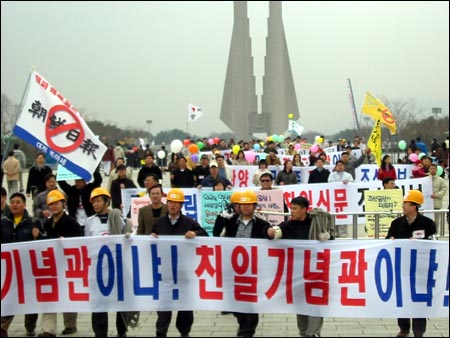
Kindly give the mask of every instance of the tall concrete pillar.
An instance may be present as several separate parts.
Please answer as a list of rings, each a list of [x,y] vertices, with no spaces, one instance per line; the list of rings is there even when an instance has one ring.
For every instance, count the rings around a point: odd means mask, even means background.
[[[230,47],[228,63],[220,116],[221,120],[234,132],[236,141],[242,139],[247,140],[251,137],[250,134],[249,114],[257,111],[257,97],[255,93],[255,78],[253,72],[253,58],[251,54],[251,41],[249,31],[249,22],[246,1],[234,1],[234,20],[232,37]]]
[[[267,134],[280,134],[287,130],[289,120],[288,115],[293,113],[294,119],[300,118],[299,113],[297,100],[288,51],[282,17],[282,6],[281,1],[269,1],[268,35],[266,41],[265,74],[263,78],[262,113],[269,122]]]
[[[246,1],[234,1],[234,20],[232,38],[231,42],[220,117],[223,122],[233,131],[237,140],[241,139],[248,140],[252,133],[280,134],[287,130],[288,124],[288,115],[293,114],[295,119],[299,118],[298,106],[282,19],[281,1],[269,1],[268,36],[266,40],[265,74],[263,78],[262,112],[258,112],[257,98],[255,88],[255,77],[253,71],[253,59],[251,53],[251,41],[249,33],[249,23]]]

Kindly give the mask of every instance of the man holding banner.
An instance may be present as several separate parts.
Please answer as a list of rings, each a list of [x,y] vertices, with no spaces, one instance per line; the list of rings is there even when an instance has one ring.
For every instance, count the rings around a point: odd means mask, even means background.
[[[392,222],[389,230],[386,239],[431,239],[436,233],[436,225],[433,220],[423,215],[419,214],[419,208],[424,202],[424,197],[421,191],[417,190],[410,190],[408,194],[403,201],[403,215]],[[412,318],[412,326],[414,337],[422,337],[426,330],[426,318]],[[396,337],[407,337],[409,334],[411,326],[411,322],[409,318],[399,318],[398,323],[400,330]]]

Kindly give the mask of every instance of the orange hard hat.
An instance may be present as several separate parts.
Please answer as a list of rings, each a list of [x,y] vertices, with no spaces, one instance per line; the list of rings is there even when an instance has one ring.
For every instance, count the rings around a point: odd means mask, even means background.
[[[417,190],[411,190],[407,193],[409,194],[404,198],[403,202],[410,202],[421,205],[422,204],[424,203],[424,197],[421,191]]]
[[[172,189],[167,193],[166,200],[169,201],[179,202],[183,203],[184,201],[184,194],[182,190],[180,189],[178,189],[174,188],[176,189]]]
[[[61,200],[65,201],[65,197],[63,193],[61,191],[57,190],[52,190],[47,194],[46,203],[48,205],[49,205],[56,202]]]
[[[242,191],[236,191],[232,193],[230,197],[230,202],[233,203],[239,203],[241,194],[242,194]]]
[[[257,195],[255,191],[251,190],[245,190],[247,191],[243,191],[240,196],[239,199],[238,203],[241,204],[256,204],[257,202]]]
[[[106,189],[102,187],[97,187],[99,188],[95,188],[91,193],[90,197],[90,201],[92,204],[92,200],[97,197],[102,195],[106,196],[110,199],[111,199],[111,195],[110,194]]]

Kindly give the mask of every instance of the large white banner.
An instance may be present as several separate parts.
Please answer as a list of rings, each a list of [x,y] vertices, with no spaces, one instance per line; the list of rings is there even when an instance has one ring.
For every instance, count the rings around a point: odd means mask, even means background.
[[[14,128],[13,133],[46,154],[50,156],[71,172],[81,177],[87,181],[91,180],[92,175],[102,158],[106,150],[106,146],[95,136],[71,103],[37,72],[33,70],[30,79],[20,115]]]
[[[232,169],[232,176],[231,181],[234,187],[253,187],[254,185],[252,181],[254,175],[258,168],[257,166],[247,165],[233,165],[229,167]],[[379,181],[377,177],[378,173],[378,166],[371,164],[364,164],[355,169],[355,182]],[[307,184],[309,178],[310,172],[316,168],[315,166],[305,167],[293,167],[293,171],[297,176],[298,183]],[[396,183],[400,180],[410,179],[412,175],[412,165],[395,165],[397,173],[397,178]],[[283,166],[271,166],[267,167],[273,174],[275,178],[279,172],[283,170]],[[334,169],[334,165],[325,165],[324,167],[330,171],[330,174]]]
[[[284,240],[275,241],[252,239],[197,237],[189,240],[181,236],[162,236],[157,239],[147,236],[104,236],[105,237],[70,238],[1,245],[1,315],[54,312],[142,311],[157,310],[209,310],[266,313],[295,313],[329,317],[381,317],[385,318],[410,317],[447,317],[449,301],[449,243],[444,241],[414,240],[383,240],[329,241],[325,242]]]

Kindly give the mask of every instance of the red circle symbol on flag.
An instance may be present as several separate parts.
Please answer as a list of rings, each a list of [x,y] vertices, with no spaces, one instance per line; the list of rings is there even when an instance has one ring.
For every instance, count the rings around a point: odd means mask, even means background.
[[[392,114],[386,109],[381,111],[383,119],[386,123],[391,124],[395,123],[395,119],[394,121]]]
[[[45,134],[48,145],[53,150],[60,153],[67,153],[73,151],[79,147],[84,140],[85,134],[81,121],[79,119],[77,114],[64,105],[53,106],[48,112],[47,123],[48,124],[45,129]],[[66,136],[70,132],[74,132],[75,141],[67,137],[62,137],[63,132]],[[54,114],[60,113],[58,117]],[[67,118],[71,121],[66,122]]]

